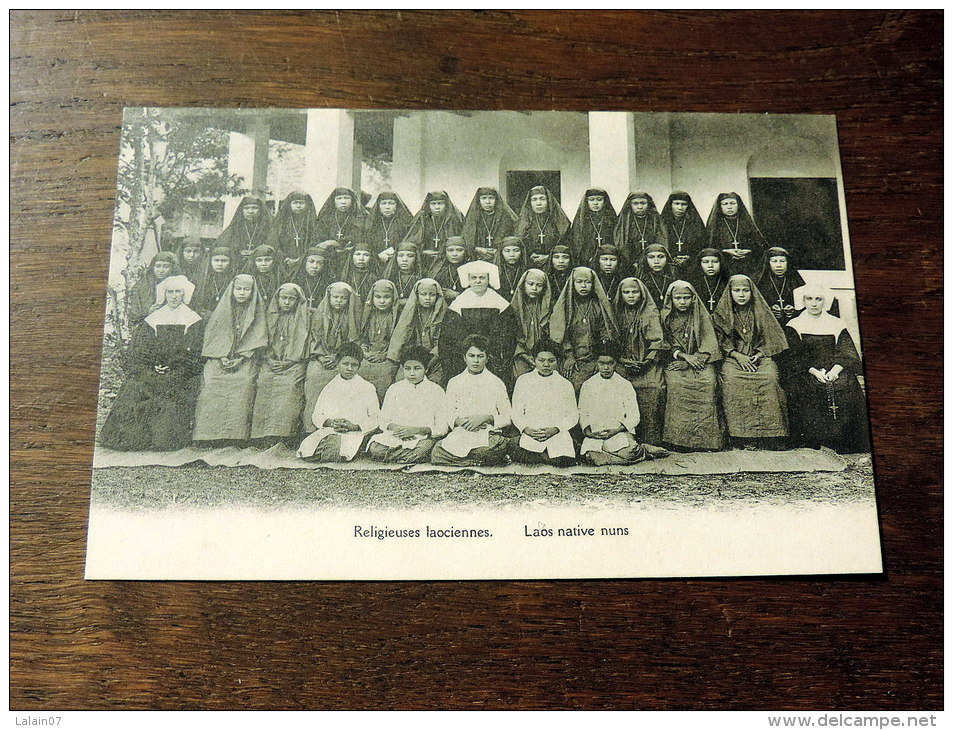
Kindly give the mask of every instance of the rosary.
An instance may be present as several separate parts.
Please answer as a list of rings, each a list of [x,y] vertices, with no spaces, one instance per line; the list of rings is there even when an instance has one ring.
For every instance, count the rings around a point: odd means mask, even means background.
[[[837,419],[837,413],[838,407],[835,402],[834,395],[833,383],[827,381],[826,388],[827,392],[828,408],[832,415],[832,419],[836,421]]]

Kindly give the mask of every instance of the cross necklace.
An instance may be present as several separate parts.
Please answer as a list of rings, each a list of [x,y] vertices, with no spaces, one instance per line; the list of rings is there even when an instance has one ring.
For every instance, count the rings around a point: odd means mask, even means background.
[[[381,225],[383,229],[384,235],[383,244],[383,248],[386,249],[390,247],[390,243],[389,230],[393,225],[393,221],[396,217],[396,215],[390,216],[391,220],[389,224],[386,217],[382,216],[381,219]]]
[[[436,222],[433,221],[433,216],[431,216],[435,231],[435,235],[433,240],[434,244],[434,248],[439,250],[439,246],[442,232],[448,220],[448,216],[445,216],[441,222],[439,227],[437,227]]]
[[[601,231],[604,221],[604,219],[600,217],[600,222],[598,227],[593,221],[591,216],[589,218],[589,222],[596,234],[596,238],[597,246],[601,246],[603,239],[601,235]]]
[[[771,274],[770,280],[773,288],[778,296],[778,300],[777,300],[779,309],[783,312],[784,308],[784,303],[783,294],[786,284],[786,276],[781,278],[781,286],[779,290],[774,280],[774,279],[778,278]]]
[[[487,215],[487,214],[481,212],[480,219],[486,232],[486,236],[487,248],[493,248],[493,243],[492,226],[487,224],[486,220],[488,217],[493,219],[493,223],[497,220],[494,214]]]
[[[691,324],[691,313],[676,313],[677,320],[672,328],[675,335],[681,334],[681,342],[677,343],[682,351],[687,353],[690,348]],[[683,330],[679,333],[676,327],[683,327]]]
[[[645,221],[644,225],[640,225],[639,220],[640,216],[636,215],[634,217],[636,225],[639,231],[640,238],[639,243],[644,247],[647,242],[645,237],[648,226],[648,216],[643,217]]]
[[[709,284],[708,279],[713,277],[704,276],[704,282],[709,293],[708,304],[709,312],[713,311],[715,304],[714,292],[717,288],[717,284],[714,291]]]
[[[665,279],[664,274],[662,280],[663,286],[660,286],[654,273],[649,272],[649,277],[650,282],[655,289],[658,293],[660,301],[664,295],[663,287],[664,288]]]
[[[247,219],[243,219],[243,224],[247,240],[247,244],[250,248],[250,245],[257,236],[259,225],[259,220],[256,219],[254,227],[254,230],[249,230],[248,223]]]
[[[738,234],[740,226],[740,220],[736,220],[736,226],[733,232],[727,218],[722,219],[730,233],[732,237],[732,244],[735,250],[738,250],[739,248]]]
[[[345,217],[343,223],[339,221],[337,210],[335,210],[335,222],[338,228],[337,233],[337,240],[339,241],[343,239],[344,233],[344,228],[348,223],[351,215],[349,212]]]
[[[515,292],[517,280],[521,277],[523,272],[519,270],[519,266],[516,267],[517,272],[515,276],[511,276],[507,269],[511,268],[505,264],[500,266],[500,271],[502,282],[505,285],[501,288],[510,292]]]
[[[316,294],[322,282],[319,277],[306,277],[305,283],[308,305],[310,308],[314,308],[314,301],[316,298]],[[307,278],[314,278],[318,281],[313,285],[307,281]]]
[[[360,293],[364,286],[368,283],[368,279],[371,274],[370,269],[363,271],[363,276],[359,276],[359,273],[354,276],[354,282],[353,287],[356,292]]]
[[[297,224],[295,220],[294,213],[291,216],[291,221],[294,233],[294,239],[296,250],[300,250],[301,237],[299,231]]]
[[[544,233],[544,225],[539,223],[541,217],[537,214],[534,214],[534,220],[537,226],[539,231],[538,235],[540,248],[542,249],[545,245],[544,240],[547,234]]]
[[[676,221],[673,219],[672,227],[677,237],[675,244],[678,248],[677,254],[681,255],[684,243],[683,242],[683,236],[685,228],[687,224],[687,216],[684,216],[682,223],[681,230],[676,229]]]

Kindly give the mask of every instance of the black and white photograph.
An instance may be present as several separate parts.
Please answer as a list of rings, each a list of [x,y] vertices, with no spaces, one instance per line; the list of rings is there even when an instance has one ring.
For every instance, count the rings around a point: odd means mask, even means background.
[[[126,108],[123,120],[108,278],[86,565],[88,579],[384,580],[677,577],[880,573],[882,569],[863,363],[836,118],[818,115],[544,111]]]

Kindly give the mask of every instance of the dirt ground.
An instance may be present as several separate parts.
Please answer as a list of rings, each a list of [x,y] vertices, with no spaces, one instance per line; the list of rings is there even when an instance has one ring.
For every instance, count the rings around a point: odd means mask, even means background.
[[[189,466],[176,468],[149,466],[94,469],[92,494],[95,504],[123,509],[159,509],[170,506],[254,506],[267,509],[294,506],[341,508],[399,509],[438,505],[449,506],[500,507],[531,503],[538,505],[572,502],[623,506],[649,501],[702,505],[736,500],[765,503],[866,501],[874,499],[873,473],[870,455],[845,455],[848,466],[843,472],[745,473],[712,476],[620,475],[487,476],[469,472],[408,474],[401,472],[274,469],[265,471],[254,467]]]

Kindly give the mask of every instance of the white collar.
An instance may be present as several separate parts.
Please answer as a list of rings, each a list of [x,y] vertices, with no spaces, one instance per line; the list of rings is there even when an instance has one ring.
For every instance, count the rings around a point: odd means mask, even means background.
[[[157,326],[162,325],[184,325],[186,330],[193,324],[201,320],[201,316],[192,310],[184,303],[174,309],[170,308],[167,304],[158,309],[147,316],[144,321],[152,327],[153,331],[157,331]]]
[[[492,288],[488,288],[484,295],[480,296],[476,294],[468,287],[457,297],[453,301],[448,308],[458,314],[464,309],[496,309],[501,312],[511,305]]]
[[[839,318],[822,311],[820,315],[816,316],[810,315],[806,310],[786,324],[800,334],[827,335],[839,336],[845,328],[844,322]]]

